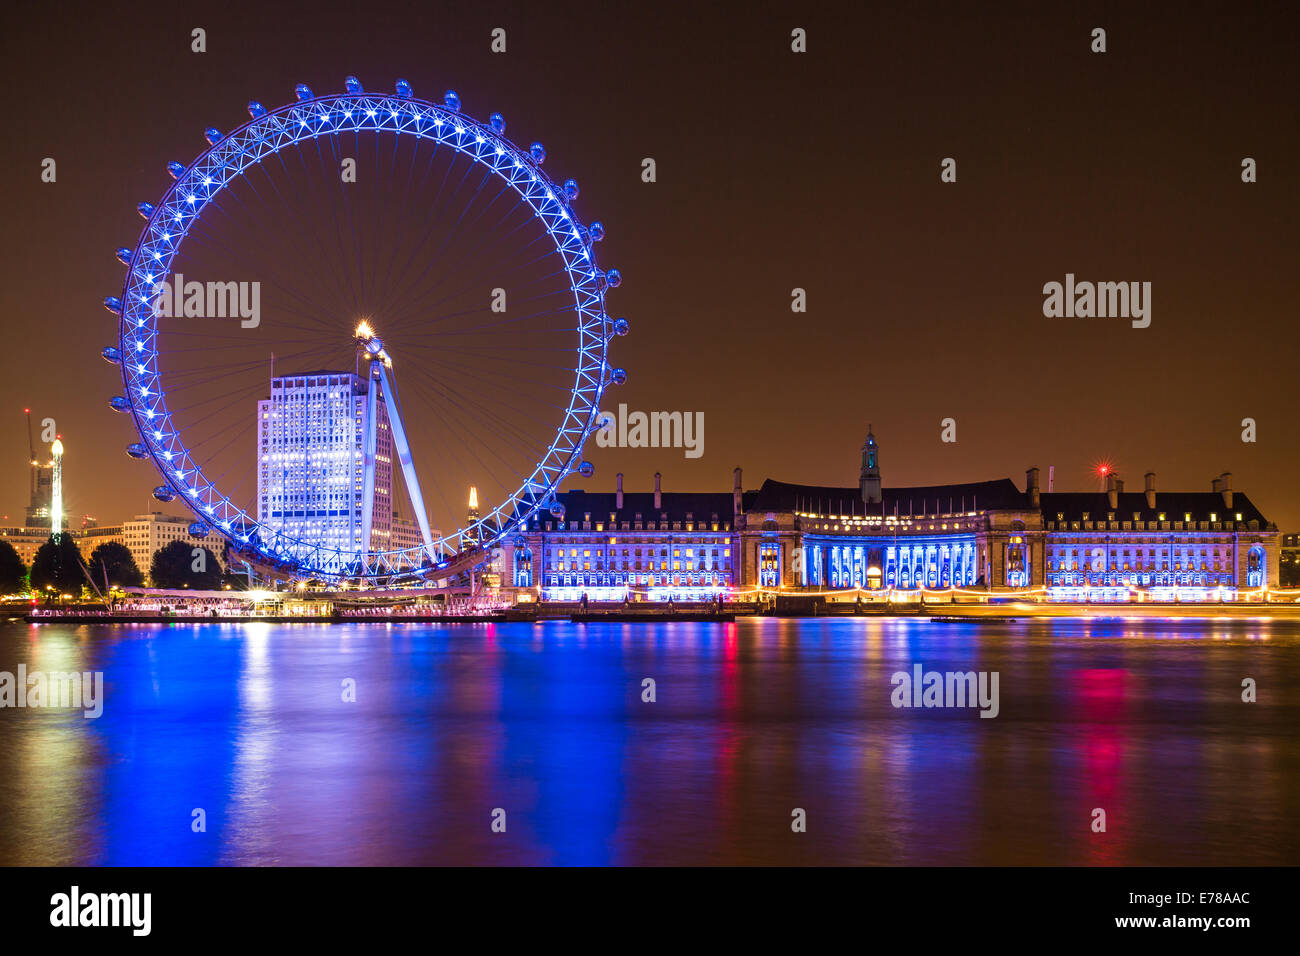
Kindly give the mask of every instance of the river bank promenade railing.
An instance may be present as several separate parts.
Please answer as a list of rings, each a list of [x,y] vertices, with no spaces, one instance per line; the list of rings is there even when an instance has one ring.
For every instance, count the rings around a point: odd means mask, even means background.
[[[251,605],[247,602],[202,602],[160,604],[140,603],[123,603],[110,608],[57,605],[22,608],[21,613],[30,620],[59,620],[80,619],[110,621],[133,620],[198,620],[225,619],[250,620],[371,619],[414,618],[421,619],[462,618],[505,613],[514,606],[506,601],[454,602],[446,604],[402,605],[379,605],[364,607],[339,607],[327,602],[289,602],[278,604]]]
[[[348,618],[380,618],[393,616],[408,617],[426,617],[430,618],[451,617],[507,611],[514,607],[513,603],[505,601],[478,601],[476,602],[454,602],[444,605],[440,604],[418,605],[396,605],[365,607],[337,607],[335,612],[338,616]]]
[[[343,621],[543,619],[574,615],[589,618],[617,612],[649,617],[701,612],[819,616],[849,613],[921,615],[947,613],[982,616],[1010,613],[1046,616],[1107,613],[1167,614],[1175,617],[1264,615],[1272,617],[1300,617],[1300,590],[1263,588],[1219,594],[1177,589],[1155,593],[1111,590],[1067,594],[1048,589],[985,591],[964,589],[885,591],[865,589],[827,590],[792,588],[735,590],[707,602],[663,602],[639,600],[558,602],[540,600],[533,591],[442,595],[437,599],[398,592],[314,592],[309,590],[224,592],[148,592],[143,589],[107,604],[76,603],[37,605],[9,602],[8,613],[34,622],[84,620],[127,622],[227,620],[236,621]]]

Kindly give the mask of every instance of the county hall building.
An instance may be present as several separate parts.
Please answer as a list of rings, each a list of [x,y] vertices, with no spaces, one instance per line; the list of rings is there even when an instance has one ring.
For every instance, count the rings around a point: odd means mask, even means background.
[[[1127,492],[1120,478],[1110,474],[1106,492],[1042,492],[1037,468],[1028,469],[1023,490],[1008,478],[959,484],[890,488],[882,484],[879,447],[870,432],[863,447],[858,486],[826,487],[765,480],[757,490],[742,490],[742,472],[736,468],[732,492],[665,493],[656,473],[653,493],[624,492],[620,474],[614,492],[571,491],[558,495],[556,513],[541,513],[503,549],[503,573],[516,587],[537,589],[542,600],[705,600],[728,594],[743,598],[770,589],[818,593],[860,590],[896,600],[916,599],[923,590],[986,593],[1027,591],[1064,601],[1183,600],[1236,600],[1257,589],[1278,587],[1279,533],[1248,497],[1233,489],[1230,473],[1214,478],[1205,492],[1159,492],[1154,473],[1145,474],[1142,492]]]

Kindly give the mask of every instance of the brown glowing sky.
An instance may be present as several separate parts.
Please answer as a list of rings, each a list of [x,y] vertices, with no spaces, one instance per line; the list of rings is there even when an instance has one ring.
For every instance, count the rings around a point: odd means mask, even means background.
[[[707,5],[321,4],[150,5],[151,13],[29,5],[8,15],[4,42],[9,131],[4,152],[3,315],[11,343],[0,410],[0,511],[18,524],[28,497],[23,407],[56,420],[64,441],[67,509],[111,522],[153,507],[154,469],[124,457],[131,427],[106,405],[121,383],[97,353],[116,339],[113,319],[98,303],[122,288],[114,248],[135,243],[141,224],[133,206],[167,189],[166,161],[193,159],[209,124],[228,130],[245,120],[244,102],[287,103],[297,82],[331,92],[352,72],[377,91],[403,76],[429,99],[454,86],[472,117],[504,112],[515,142],[546,141],[550,175],[582,181],[581,214],[608,224],[600,258],[626,275],[609,303],[633,328],[614,348],[630,379],[603,404],[706,413],[705,455],[690,461],[678,450],[589,450],[598,475],[570,486],[611,487],[617,470],[639,491],[661,470],[666,490],[726,490],[737,464],[752,488],[764,478],[853,485],[867,422],[875,424],[887,486],[987,479],[1056,465],[1057,490],[1096,488],[1092,466],[1108,459],[1135,490],[1150,469],[1163,489],[1206,490],[1222,470],[1286,531],[1300,528],[1300,421],[1296,413],[1300,231],[1300,71],[1294,10],[1286,6],[1078,4],[1054,13],[1029,3],[992,13],[975,4],[907,5],[907,11],[755,4]],[[1151,281],[1154,321],[1143,331],[1116,319],[1044,319],[1041,287],[1070,271],[1081,279]],[[940,159],[958,159],[958,184],[939,183]],[[1088,52],[1092,27],[1108,29],[1108,53]],[[808,29],[809,53],[790,53],[789,31]],[[193,26],[207,29],[209,53],[188,51]],[[808,314],[790,313],[791,288],[807,289]],[[1259,183],[1239,181],[1243,156],[1258,160]],[[41,159],[58,160],[58,183],[39,182]],[[958,442],[940,443],[940,419],[956,418]],[[507,29],[508,53],[490,53],[489,32]],[[657,160],[658,183],[640,182],[641,159]],[[1242,418],[1257,420],[1258,443],[1240,441]]]

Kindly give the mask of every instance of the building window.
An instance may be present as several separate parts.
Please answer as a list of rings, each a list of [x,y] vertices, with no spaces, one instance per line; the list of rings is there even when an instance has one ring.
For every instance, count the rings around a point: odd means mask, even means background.
[[[1264,586],[1266,578],[1265,556],[1262,548],[1257,545],[1250,548],[1247,557],[1247,587],[1259,588]]]
[[[1006,560],[1005,579],[1007,586],[1021,588],[1028,586],[1028,572],[1027,545],[1022,542],[1006,545]],[[1087,516],[1085,512],[1085,520]]]
[[[515,587],[532,587],[532,554],[531,549],[515,549],[514,556],[513,578]]]
[[[777,587],[780,582],[780,544],[773,542],[764,542],[759,545],[759,585],[763,587]]]

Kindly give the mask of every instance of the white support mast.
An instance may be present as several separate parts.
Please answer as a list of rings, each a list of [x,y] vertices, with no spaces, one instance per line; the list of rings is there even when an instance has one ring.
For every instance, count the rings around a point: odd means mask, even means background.
[[[363,512],[362,518],[363,554],[371,551],[370,537],[373,520],[373,504],[377,442],[378,392],[381,391],[398,459],[401,465],[408,495],[421,533],[425,551],[431,561],[436,561],[431,531],[402,416],[391,359],[382,342],[368,322],[363,321],[358,325],[355,335],[362,359],[366,360],[367,394],[367,409],[365,429]]]

